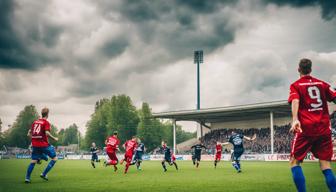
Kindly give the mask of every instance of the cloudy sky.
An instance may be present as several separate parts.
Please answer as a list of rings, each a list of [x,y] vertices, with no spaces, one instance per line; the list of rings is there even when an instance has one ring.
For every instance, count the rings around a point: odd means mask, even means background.
[[[95,100],[117,94],[128,94],[138,108],[143,101],[149,102],[155,112],[184,109],[193,109],[196,105],[196,67],[193,63],[193,50],[204,49],[205,62],[201,67],[201,85],[202,91],[201,104],[203,108],[287,99],[289,83],[297,78],[296,68],[300,57],[312,58],[314,75],[336,86],[336,1],[332,0],[215,0],[99,0],[95,1],[83,0],[12,0],[0,0],[0,117],[5,127],[13,122],[17,114],[28,104],[36,105],[39,111],[44,105],[51,108],[50,120],[60,128],[76,123],[81,127],[81,131],[85,133],[85,125],[93,111]]]

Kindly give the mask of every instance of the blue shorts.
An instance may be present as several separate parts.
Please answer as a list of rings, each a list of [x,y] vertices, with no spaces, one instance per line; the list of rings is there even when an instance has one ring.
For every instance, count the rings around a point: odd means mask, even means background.
[[[141,161],[142,161],[143,152],[136,152],[134,158],[134,160]]]
[[[244,149],[240,148],[241,149],[234,149],[233,153],[231,155],[231,160],[234,161],[240,161],[240,159],[243,153],[244,153]]]
[[[47,155],[51,158],[57,157],[56,156],[55,148],[51,145],[47,146],[49,147],[32,147],[32,154],[31,156],[32,160],[36,160],[43,159],[43,155]]]
[[[96,154],[92,154],[91,161],[98,161],[98,155]]]

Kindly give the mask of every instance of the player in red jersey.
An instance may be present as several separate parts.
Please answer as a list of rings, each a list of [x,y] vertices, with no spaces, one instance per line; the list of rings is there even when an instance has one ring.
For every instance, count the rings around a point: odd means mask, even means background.
[[[333,153],[333,149],[331,135],[331,128],[329,116],[329,112],[327,102],[332,102],[336,103],[336,92],[325,82],[310,76],[312,63],[309,59],[301,59],[298,70],[300,74],[300,79],[291,84],[288,102],[291,103],[293,120],[290,132],[296,134],[291,147],[291,158],[290,163],[294,182],[298,191],[306,191],[305,183],[305,179],[300,165],[308,152],[312,152],[314,156],[319,159],[320,167],[324,175],[330,191],[336,191],[336,181],[331,168],[330,163]]]
[[[220,162],[222,154],[222,146],[223,144],[221,142],[217,141],[216,146],[216,151],[214,163],[215,168],[217,167],[217,163]]]
[[[51,160],[43,172],[40,176],[43,180],[48,180],[47,175],[48,172],[52,169],[55,164],[57,160],[57,158],[55,150],[53,146],[49,144],[48,139],[48,137],[52,138],[53,140],[58,141],[58,138],[53,136],[50,132],[51,126],[47,119],[48,118],[49,110],[48,108],[43,108],[41,113],[42,117],[42,118],[39,119],[34,121],[27,135],[31,137],[32,149],[32,160],[27,170],[25,181],[25,183],[30,183],[30,177],[35,165],[40,158],[45,154],[49,156]]]
[[[120,142],[118,138],[118,132],[114,132],[113,135],[113,136],[108,137],[105,141],[106,148],[106,152],[110,160],[104,162],[105,166],[112,165],[114,166],[114,171],[117,171],[118,158],[117,159],[116,151],[119,151],[119,146]]]
[[[125,153],[124,159],[120,161],[122,165],[125,160],[126,162],[126,164],[124,173],[126,174],[130,165],[131,164],[134,152],[136,150],[137,146],[137,139],[134,135],[131,140],[126,141],[123,146],[124,146],[126,152]]]

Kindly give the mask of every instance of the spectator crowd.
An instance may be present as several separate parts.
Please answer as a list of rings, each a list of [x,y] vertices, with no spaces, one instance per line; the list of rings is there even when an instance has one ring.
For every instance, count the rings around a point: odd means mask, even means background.
[[[246,141],[245,139],[244,145],[245,149],[245,153],[271,153],[271,136],[269,128],[250,128],[248,129],[219,129],[213,130],[201,138],[202,143],[206,146],[208,150],[207,152],[213,154],[215,150],[215,146],[217,141],[222,142],[227,142],[230,136],[232,131],[243,134],[245,136],[251,137],[255,134],[257,135],[257,139],[254,141]],[[274,126],[274,153],[290,153],[290,148],[292,140],[294,136],[293,134],[289,133],[289,131],[291,124],[280,126]],[[336,111],[330,115],[331,121],[331,126],[333,131],[333,137],[336,137]],[[224,152],[229,152],[229,150],[225,149]]]

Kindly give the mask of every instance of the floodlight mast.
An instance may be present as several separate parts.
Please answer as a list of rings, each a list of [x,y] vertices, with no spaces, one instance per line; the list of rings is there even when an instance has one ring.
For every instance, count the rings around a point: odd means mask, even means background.
[[[197,110],[200,110],[200,64],[203,63],[203,50],[196,50],[198,51],[194,51],[194,64],[197,64]]]

